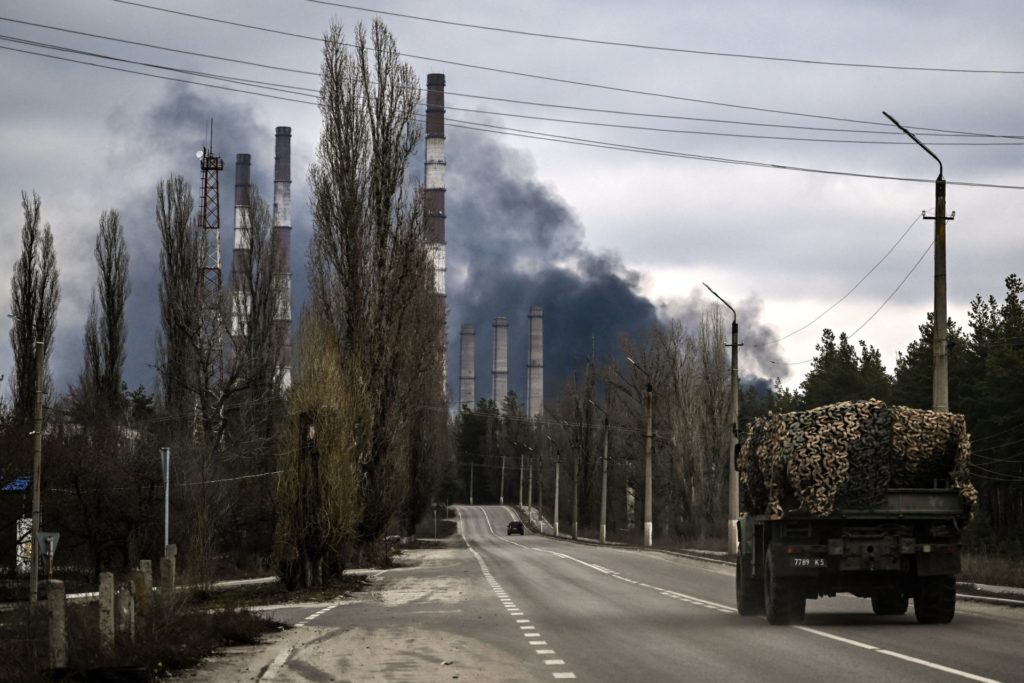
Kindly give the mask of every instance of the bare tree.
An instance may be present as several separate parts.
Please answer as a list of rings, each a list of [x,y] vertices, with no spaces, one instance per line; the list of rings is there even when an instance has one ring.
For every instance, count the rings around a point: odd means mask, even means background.
[[[44,350],[43,363],[47,366],[52,350],[57,309],[60,297],[59,280],[51,228],[48,223],[41,228],[41,200],[34,191],[31,197],[22,191],[22,204],[24,220],[21,236],[22,252],[15,264],[11,284],[11,316],[14,322],[10,335],[15,364],[11,385],[15,419],[21,423],[31,418],[34,402],[36,362],[34,342],[42,342]],[[49,395],[51,382],[47,371],[44,390]]]
[[[79,379],[79,385],[72,393],[80,412],[102,417],[106,420],[115,420],[123,411],[122,378],[126,343],[125,310],[130,287],[128,276],[129,259],[118,212],[111,209],[101,214],[94,252],[97,264],[97,288],[92,299],[85,327],[83,349],[83,369]],[[97,311],[97,293],[101,309]]]
[[[170,412],[180,414],[193,407],[190,403],[199,388],[198,366],[200,357],[196,340],[202,327],[200,293],[200,269],[202,265],[202,237],[193,217],[194,202],[189,184],[180,176],[173,176],[157,185],[156,219],[161,242],[159,302],[161,318],[161,330],[158,342],[158,369],[162,386],[164,404]]]
[[[341,364],[365,418],[353,425],[352,440],[358,444],[363,506],[358,536],[364,544],[378,540],[401,507],[408,489],[410,464],[407,458],[413,423],[425,414],[416,404],[421,398],[414,388],[426,354],[435,362],[439,358],[433,342],[441,337],[441,317],[417,315],[425,292],[431,291],[433,273],[426,249],[421,195],[409,193],[404,175],[421,133],[414,122],[419,90],[414,72],[399,58],[394,39],[380,20],[373,23],[370,39],[362,25],[356,28],[352,50],[344,46],[341,26],[334,24],[325,37],[320,106],[324,123],[316,160],[309,171],[315,229],[309,253],[310,312],[337,337]]]
[[[98,268],[98,290],[101,314],[97,324],[97,334],[100,359],[98,379],[99,394],[109,411],[118,412],[122,403],[122,376],[125,359],[126,334],[125,313],[127,298],[130,292],[129,273],[129,259],[119,214],[115,209],[101,213],[95,248],[95,256]]]

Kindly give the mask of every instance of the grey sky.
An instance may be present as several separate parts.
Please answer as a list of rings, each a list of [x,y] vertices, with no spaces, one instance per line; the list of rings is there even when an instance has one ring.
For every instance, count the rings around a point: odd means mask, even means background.
[[[934,179],[937,165],[914,145],[847,144],[664,133],[510,118],[513,114],[694,131],[905,142],[891,127],[777,114],[557,83],[440,63],[438,59],[721,103],[880,123],[885,109],[909,126],[1024,136],[1020,107],[1024,76],[849,68],[660,52],[573,43],[385,17],[403,51],[418,73],[445,72],[449,97],[449,252],[469,258],[497,252],[485,237],[528,226],[473,203],[478,197],[526,190],[560,212],[555,233],[570,245],[549,253],[530,240],[504,240],[525,269],[565,275],[596,259],[640,305],[619,318],[643,320],[642,297],[684,314],[710,298],[699,284],[705,280],[740,308],[742,333],[756,315],[759,336],[785,335],[816,317],[858,281],[933,200],[933,185],[737,166],[484,133],[454,127],[465,121],[676,152],[866,174]],[[268,197],[274,126],[293,127],[294,262],[298,295],[309,229],[306,172],[320,130],[316,107],[132,75],[3,50],[0,55],[3,166],[0,172],[0,309],[9,310],[9,285],[20,226],[19,191],[36,189],[43,199],[43,216],[54,228],[63,289],[53,370],[58,388],[74,380],[80,366],[82,326],[96,271],[90,250],[100,212],[114,206],[125,214],[132,261],[129,382],[152,385],[157,244],[152,217],[155,184],[169,173],[182,173],[196,188],[200,178],[193,152],[202,146],[206,121],[215,118],[215,146],[229,169],[222,177],[222,224],[230,228],[234,154],[251,153],[260,190]],[[421,3],[396,0],[374,4],[379,9],[517,29],[690,49],[860,63],[1024,71],[1024,6],[1016,2],[875,2]],[[317,42],[197,20],[106,0],[6,3],[1,17],[314,72],[321,61]],[[957,212],[948,238],[950,315],[965,325],[967,303],[976,294],[1001,293],[1003,277],[1023,269],[1019,226],[1024,191],[949,185],[948,208]],[[850,333],[862,324],[901,281],[931,242],[931,222],[919,221],[893,253],[849,298],[811,327],[770,349],[780,363],[808,360],[824,326]],[[321,36],[333,16],[348,30],[373,14],[297,0],[266,2],[152,0],[154,5],[311,36]],[[209,60],[0,21],[0,34],[167,66],[315,88],[317,77]],[[857,336],[879,347],[889,368],[931,308],[932,259],[929,253],[901,290]],[[936,146],[948,180],[1023,186],[1022,146]],[[500,296],[523,310],[499,310],[471,297],[475,283],[459,281],[451,261],[452,338],[463,322],[477,322],[477,358],[489,357],[490,328],[479,325],[501,313],[523,328],[531,301],[504,291]],[[659,115],[879,132],[862,134],[605,114],[485,100],[479,96]],[[808,367],[745,363],[747,372],[784,375],[795,384]],[[1020,142],[1003,138],[925,137],[929,142]],[[0,343],[0,372],[8,373],[12,362],[6,333]],[[4,39],[0,47],[50,52]],[[512,386],[526,385],[513,364]]]

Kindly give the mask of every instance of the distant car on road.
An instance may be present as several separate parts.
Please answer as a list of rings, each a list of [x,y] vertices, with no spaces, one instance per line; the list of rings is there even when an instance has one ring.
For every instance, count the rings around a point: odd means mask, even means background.
[[[507,535],[517,534],[524,535],[525,533],[524,526],[522,522],[517,520],[514,520],[509,522],[507,529]]]

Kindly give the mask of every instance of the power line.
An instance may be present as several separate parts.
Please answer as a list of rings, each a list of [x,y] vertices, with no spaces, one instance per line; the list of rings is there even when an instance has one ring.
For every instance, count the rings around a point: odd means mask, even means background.
[[[890,125],[884,122],[798,112],[694,98],[670,94],[581,81],[493,67],[409,53],[400,53],[404,57],[495,73],[539,80],[567,85],[571,85],[614,92],[744,110],[873,126],[886,128]],[[311,41],[322,42],[323,38],[228,20],[146,4],[132,0],[112,0],[112,2],[189,18]],[[938,132],[950,132],[945,130],[933,129]],[[341,44],[352,47],[348,42]]]
[[[853,293],[865,280],[869,276],[880,266],[903,240],[910,231],[918,222],[921,218],[920,214],[914,220],[890,248],[852,288],[815,318],[803,326],[785,335],[774,340],[759,344],[754,345],[754,348],[761,348],[767,346],[776,344],[806,329],[818,321]]]
[[[448,118],[451,127],[523,138],[556,142],[603,149],[611,149],[651,155],[771,169],[860,178],[925,183],[933,183],[931,179],[851,172],[714,156],[689,153],[553,134]],[[2,49],[90,66],[166,80],[285,101],[316,106],[315,101],[292,98],[165,76],[63,57],[9,47],[0,45]],[[1024,190],[1024,186],[960,181],[947,181],[947,185],[1003,189]],[[168,67],[152,66],[181,73],[211,78],[217,77],[199,72]],[[116,61],[151,66],[147,64],[119,58],[110,58]],[[240,81],[226,77],[218,77],[230,82],[255,83],[251,81]],[[127,0],[112,0],[116,2],[127,2]],[[266,88],[271,86],[256,85]]]
[[[889,302],[894,297],[917,268],[934,245],[933,240],[924,251],[909,271],[895,288],[864,322],[852,332],[846,335],[849,340],[857,335]],[[778,363],[770,361],[773,364],[786,365],[797,365],[812,362],[814,358],[789,363],[783,362]]]
[[[756,122],[631,111],[523,100],[452,91],[447,91],[446,95],[532,106],[628,116],[716,123],[735,125],[828,132],[872,134],[890,136],[903,136],[902,132],[885,130],[871,130]],[[184,55],[310,76],[319,77],[319,72],[285,67],[248,60],[187,50],[51,25],[0,16],[0,20],[33,27]],[[1022,139],[1024,136],[961,132],[922,133],[923,137],[979,137],[1009,139]],[[298,88],[294,86],[281,86],[302,90],[317,91],[313,88]],[[518,116],[510,113],[501,113],[505,116]],[[927,130],[911,126],[915,130]],[[420,93],[424,88],[417,88]],[[450,106],[447,108],[460,110]]]
[[[680,158],[736,165],[848,177],[933,184],[935,179],[917,178],[816,168],[769,162],[765,162],[682,152],[567,136],[461,120],[446,118],[452,127],[483,132],[493,132],[514,137],[560,142],[582,146],[633,152],[676,158]],[[1024,186],[947,180],[947,185],[1001,189],[1024,190]]]
[[[777,136],[715,131],[687,130],[604,122],[599,122],[503,112],[485,111],[453,106],[446,104],[445,109],[481,115],[498,116],[567,124],[675,134],[698,135],[777,141],[789,141],[827,143],[895,145],[915,145],[916,143],[899,140],[873,140],[816,138],[792,136]],[[935,146],[1023,146],[1024,142],[931,142]],[[871,131],[862,131],[866,133],[875,133]]]
[[[809,65],[869,69],[971,74],[1024,75],[1024,70],[994,69],[979,69],[948,67],[929,67],[822,60],[802,58],[791,58],[757,54],[702,50],[617,41],[537,32],[434,18],[369,8],[324,0],[306,0],[310,3],[331,6],[376,14],[465,28],[562,41],[663,52]]]
[[[914,272],[934,245],[933,240],[924,251],[907,274],[890,294],[868,318],[858,328],[848,335],[848,339],[856,336],[898,292],[905,283]]]

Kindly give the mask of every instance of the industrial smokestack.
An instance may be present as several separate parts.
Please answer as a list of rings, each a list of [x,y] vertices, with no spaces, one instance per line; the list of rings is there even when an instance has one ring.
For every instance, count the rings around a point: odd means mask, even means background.
[[[439,297],[441,314],[446,315],[446,262],[445,229],[446,218],[445,207],[445,184],[444,175],[446,163],[445,156],[444,94],[445,74],[434,73],[427,76],[427,93],[425,151],[424,194],[426,232],[429,253],[434,265],[434,281],[435,293]],[[443,386],[447,388],[447,344],[443,344]],[[445,325],[443,339],[448,338]]]
[[[494,333],[492,374],[492,399],[499,409],[503,409],[505,399],[508,394],[508,322],[506,316],[497,316],[493,322]]]
[[[281,343],[281,354],[278,369],[282,388],[289,388],[291,381],[291,267],[290,262],[291,218],[290,127],[277,127],[275,143],[274,194],[273,221],[273,245],[280,279],[279,288],[280,297],[275,315],[275,328]]]
[[[474,327],[469,324],[464,324],[461,329],[460,344],[460,391],[459,405],[464,408],[473,409],[475,405],[475,334]]]
[[[251,307],[249,296],[250,289],[248,280],[251,252],[249,216],[251,158],[249,154],[237,154],[235,165],[235,189],[234,230],[232,265],[232,315],[230,333],[236,344],[248,333],[248,319]]]
[[[543,382],[543,309],[539,306],[532,306],[529,312],[529,347],[527,369],[527,415],[532,418],[541,416],[543,409],[543,399],[544,395]]]

